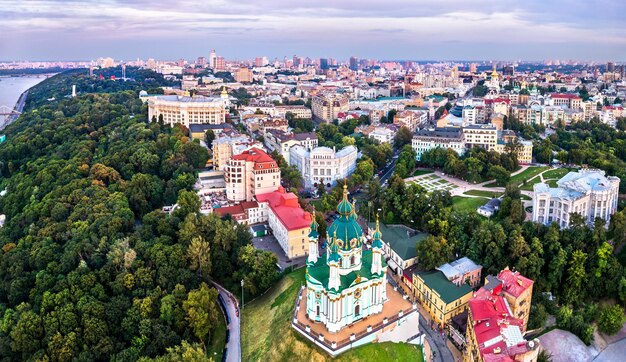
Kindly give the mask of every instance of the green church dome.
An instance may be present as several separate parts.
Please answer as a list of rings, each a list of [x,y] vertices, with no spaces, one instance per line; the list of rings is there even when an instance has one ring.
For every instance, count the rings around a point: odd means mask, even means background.
[[[350,250],[355,247],[361,247],[361,240],[363,233],[361,228],[357,221],[357,216],[355,212],[354,207],[347,199],[347,186],[344,184],[344,192],[342,201],[337,205],[337,210],[341,215],[327,228],[327,235],[333,238],[333,242],[338,244],[340,249],[345,251]],[[352,239],[356,239],[356,243],[351,243]]]

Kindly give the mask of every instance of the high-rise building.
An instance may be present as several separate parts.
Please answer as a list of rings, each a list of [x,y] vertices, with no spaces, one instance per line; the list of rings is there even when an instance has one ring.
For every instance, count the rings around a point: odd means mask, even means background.
[[[217,57],[216,57],[214,69],[217,70],[225,70],[226,68],[226,63],[224,58],[220,56],[219,56]]]
[[[510,65],[511,66],[504,66],[502,72],[503,75],[507,76],[513,76],[514,72],[514,66]]]
[[[206,58],[201,56],[202,57],[198,57],[196,61],[196,65],[204,67],[206,64]]]
[[[256,57],[255,60],[255,67],[263,67],[269,64],[267,57]]]
[[[325,70],[329,69],[329,60],[326,58],[320,58],[320,68],[321,70]]]
[[[350,56],[349,65],[350,69],[354,71],[358,70],[359,66],[359,59],[353,56],[351,58]]]
[[[607,73],[608,72],[614,72],[615,70],[615,64],[612,62],[608,62],[606,66]]]
[[[126,65],[124,64],[121,65],[122,75],[122,79],[126,80]]]
[[[252,148],[232,157],[227,163],[225,168],[226,194],[227,198],[232,201],[253,201],[253,197],[262,194],[274,192],[280,187],[280,169],[276,161],[269,156],[266,152],[258,148]]]
[[[469,72],[472,73],[476,73],[477,71],[477,65],[475,63],[471,63],[469,66]]]
[[[209,67],[214,68],[216,68],[216,62],[217,58],[215,49],[214,49],[212,50],[211,50],[209,58]]]

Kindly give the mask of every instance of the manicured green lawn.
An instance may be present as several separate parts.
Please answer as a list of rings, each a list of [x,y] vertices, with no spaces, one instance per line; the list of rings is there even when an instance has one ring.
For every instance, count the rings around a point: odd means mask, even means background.
[[[540,182],[540,178],[538,177],[534,181],[535,176],[546,170],[551,168],[547,166],[533,166],[528,168],[522,172],[516,175],[512,176],[509,182],[518,184],[522,189],[526,189],[530,186],[523,185],[523,183],[526,179],[528,185],[530,180],[536,183]],[[500,187],[494,182],[491,183],[487,184],[486,183],[485,187]],[[528,190],[532,190],[532,184]]]
[[[547,184],[552,188],[557,188],[558,186],[557,181],[559,180],[555,179],[551,179],[553,180],[547,180]]]
[[[419,170],[419,169],[415,171],[412,176],[417,176],[429,174],[433,173],[433,171],[429,170]]]
[[[528,196],[522,194],[520,197],[521,200],[525,200],[529,201],[533,199],[532,198]]]
[[[543,174],[543,178],[546,179],[559,179],[563,177],[568,173],[574,169],[568,168],[557,168],[559,169],[555,169],[547,171]]]
[[[491,198],[498,197],[503,194],[500,192],[496,192],[480,190],[470,190],[463,193],[466,195],[479,196]]]
[[[226,333],[226,324],[223,316],[220,311],[220,318],[218,318],[218,323],[211,337],[211,342],[207,346],[207,356],[212,357],[214,361],[221,361],[225,345]]]
[[[511,177],[510,182],[514,182],[515,183],[520,184],[525,180],[529,180],[544,171],[549,169],[551,168],[547,166],[543,166],[539,167],[535,166],[534,167],[530,167],[518,174]]]
[[[485,204],[489,199],[480,197],[478,198],[473,198],[458,196],[452,196],[452,208],[456,210],[463,211],[475,211],[479,207]]]
[[[249,361],[348,361],[424,361],[420,347],[405,344],[385,343],[366,345],[345,353],[334,359],[320,349],[313,345],[291,327],[290,321],[295,305],[296,297],[301,285],[305,283],[305,269],[302,268],[284,276],[277,284],[264,295],[246,305],[243,311],[242,326],[242,361]]]

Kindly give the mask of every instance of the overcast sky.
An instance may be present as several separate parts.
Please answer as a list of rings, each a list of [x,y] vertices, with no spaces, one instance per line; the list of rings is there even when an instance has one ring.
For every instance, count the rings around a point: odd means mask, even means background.
[[[392,59],[443,59],[528,60],[561,59],[626,61],[626,0],[337,0],[333,1],[311,0],[109,0],[89,1],[67,0],[0,0],[0,60],[86,60],[110,56],[116,59],[129,60],[138,58],[177,59],[181,57],[189,59],[208,55],[212,48],[228,59],[240,59],[266,56],[270,58],[288,56],[330,57],[345,59],[352,55],[363,58]]]

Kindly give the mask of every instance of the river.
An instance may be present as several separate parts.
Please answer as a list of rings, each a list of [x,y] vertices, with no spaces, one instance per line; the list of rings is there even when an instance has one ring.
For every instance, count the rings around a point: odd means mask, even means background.
[[[34,76],[6,77],[0,77],[0,106],[7,106],[12,110],[22,93],[37,84],[46,79],[46,75]]]

